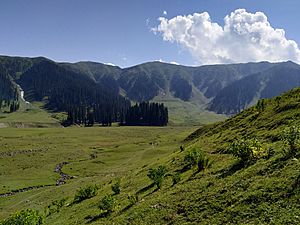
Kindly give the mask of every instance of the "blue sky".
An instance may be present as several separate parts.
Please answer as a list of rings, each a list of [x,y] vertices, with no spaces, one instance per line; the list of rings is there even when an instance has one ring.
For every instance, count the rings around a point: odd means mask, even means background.
[[[149,29],[159,26],[158,18],[163,16],[168,20],[180,15],[208,12],[212,21],[224,26],[224,17],[239,8],[243,8],[251,14],[261,10],[267,17],[269,22],[273,28],[284,28],[286,38],[300,44],[300,18],[299,14],[300,4],[299,0],[222,0],[128,0],[124,1],[118,0],[55,0],[48,1],[36,0],[2,0],[0,4],[0,25],[1,29],[0,42],[0,55],[34,56],[44,56],[57,61],[67,61],[71,62],[87,60],[115,64],[122,67],[126,67],[148,61],[161,60],[168,62],[174,61],[186,65],[195,65],[213,61],[201,61],[196,53],[184,45],[176,38],[171,41],[164,41],[162,36],[166,31],[162,30],[156,34]],[[166,11],[166,16],[162,13]]]

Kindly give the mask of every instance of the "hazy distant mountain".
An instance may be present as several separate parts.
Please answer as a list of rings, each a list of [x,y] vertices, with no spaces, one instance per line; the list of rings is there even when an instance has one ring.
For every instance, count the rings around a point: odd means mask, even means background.
[[[212,101],[209,109],[214,111],[218,113],[233,114],[240,112],[241,110],[250,106],[256,103],[258,99],[265,98],[270,98],[276,96],[293,88],[300,86],[300,66],[292,62],[287,62],[275,65],[267,70],[257,73],[251,75],[243,78],[237,81],[233,82],[219,92]]]
[[[52,94],[60,91],[66,94],[83,93],[86,97],[95,95],[95,92],[100,93],[104,96],[116,96],[121,95],[132,101],[138,102],[155,100],[168,104],[174,108],[183,106],[189,108],[191,104],[201,112],[207,108],[220,114],[234,114],[254,103],[259,99],[272,97],[300,85],[300,66],[292,62],[278,63],[271,63],[267,62],[253,63],[191,67],[155,62],[146,63],[124,69],[100,63],[90,62],[66,63],[57,63],[45,58],[40,57],[36,58],[14,57],[0,56],[0,66],[1,91],[2,98],[7,97],[13,98],[12,90],[15,83],[20,84],[24,90],[26,99],[39,101],[45,98],[51,99]],[[55,105],[60,101],[56,100],[50,105],[54,108],[63,108]]]

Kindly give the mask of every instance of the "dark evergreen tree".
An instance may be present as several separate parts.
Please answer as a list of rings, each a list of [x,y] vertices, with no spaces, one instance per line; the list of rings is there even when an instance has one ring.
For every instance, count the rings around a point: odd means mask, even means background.
[[[166,126],[168,122],[168,110],[163,104],[155,103],[143,102],[138,104],[136,104],[128,109],[128,110],[125,117],[125,123],[123,124],[130,126]]]

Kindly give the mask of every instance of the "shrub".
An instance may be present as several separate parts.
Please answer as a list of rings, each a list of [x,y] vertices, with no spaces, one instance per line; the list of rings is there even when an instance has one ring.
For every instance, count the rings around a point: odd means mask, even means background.
[[[136,204],[139,200],[138,195],[128,195],[129,205],[132,206]]]
[[[1,222],[0,223],[2,225],[37,225],[44,224],[44,217],[40,216],[38,211],[31,209],[26,209],[16,213],[8,218]]]
[[[61,208],[65,205],[67,198],[61,198],[63,199],[53,201],[50,205],[49,204],[46,210],[46,214],[45,212],[46,216],[47,216],[51,215],[51,214],[59,212]]]
[[[112,185],[111,189],[112,187],[112,190],[114,193],[116,195],[120,193],[120,180],[118,180]]]
[[[153,182],[157,187],[159,189],[161,188],[162,184],[162,183],[167,172],[167,171],[166,167],[161,165],[157,168],[151,168],[148,173],[147,175]]]
[[[208,167],[209,167],[210,163],[209,160],[200,149],[196,148],[194,148],[186,154],[184,160],[187,164],[187,166],[191,168],[197,165],[198,169],[198,171],[201,171]]]
[[[261,143],[256,139],[250,139],[246,140],[242,139],[243,140],[236,141],[230,144],[229,149],[229,153],[238,158],[240,158],[241,162],[245,165],[250,163],[264,155],[264,152]]]
[[[177,173],[173,175],[172,178],[173,186],[177,184],[179,181],[180,183],[181,178],[180,173]]]
[[[95,185],[90,185],[90,186],[83,188],[81,188],[78,190],[77,191],[74,198],[74,203],[78,203],[86,199],[92,198],[93,197],[97,195],[97,192],[99,188]]]
[[[99,205],[100,210],[104,211],[104,212],[109,214],[114,211],[116,204],[115,198],[111,195],[107,195],[105,196],[100,200]]]
[[[284,130],[282,133],[282,140],[283,140],[285,144],[289,146],[288,151],[285,152],[287,156],[293,157],[294,156],[295,156],[298,150],[298,148],[300,137],[300,130],[299,126],[294,126],[296,125],[289,127],[285,129]]]
[[[273,156],[275,155],[275,151],[273,147],[269,147],[267,150],[266,155],[264,157],[265,159],[269,159]]]

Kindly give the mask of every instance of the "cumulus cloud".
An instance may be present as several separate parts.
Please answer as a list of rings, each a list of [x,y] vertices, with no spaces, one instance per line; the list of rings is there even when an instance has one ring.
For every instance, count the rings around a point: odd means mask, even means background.
[[[163,11],[163,15],[167,15],[167,11]]]
[[[291,60],[300,63],[300,51],[296,42],[292,40],[288,40],[285,36],[285,30],[273,28],[269,22],[267,16],[262,12],[250,13],[243,9],[238,9],[228,15],[224,19],[224,26],[221,26],[217,23],[212,22],[210,15],[206,12],[183,16],[179,16],[169,19],[160,16],[159,20],[160,24],[151,30],[156,34],[162,34],[163,40],[179,44],[189,51],[200,64],[208,64],[223,63],[269,61],[273,62]]]

